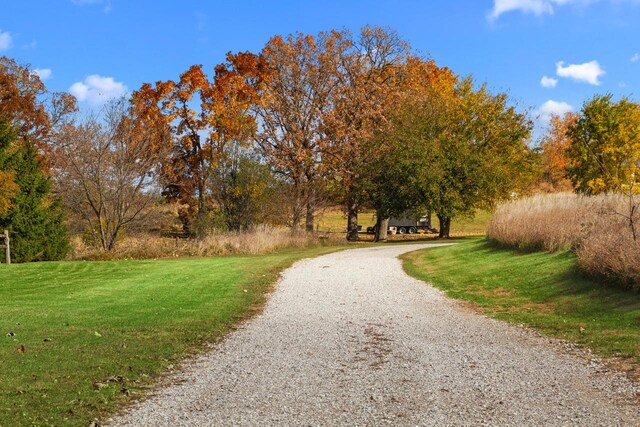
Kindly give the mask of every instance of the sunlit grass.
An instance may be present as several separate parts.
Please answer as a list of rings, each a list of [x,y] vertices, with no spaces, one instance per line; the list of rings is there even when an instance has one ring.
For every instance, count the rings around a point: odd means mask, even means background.
[[[518,324],[528,325],[546,334],[585,345],[601,355],[628,358],[636,363],[640,362],[640,294],[605,285],[584,277],[577,271],[575,254],[565,251],[551,254],[540,252],[526,253],[494,247],[485,240],[475,239],[454,246],[430,249],[404,255],[405,267],[408,273],[430,283],[446,292],[449,296],[471,302],[475,307],[486,315]]]
[[[329,247],[291,249],[267,255],[169,260],[35,263],[0,267],[0,426],[29,425],[86,425],[94,418],[104,419],[122,404],[143,394],[157,376],[188,355],[199,351],[222,336],[232,325],[259,307],[270,284],[275,281],[277,273],[298,259],[335,250]]]

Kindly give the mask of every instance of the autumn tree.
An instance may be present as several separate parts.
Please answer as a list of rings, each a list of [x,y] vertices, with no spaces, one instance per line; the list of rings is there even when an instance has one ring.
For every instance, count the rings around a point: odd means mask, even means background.
[[[97,246],[106,251],[115,249],[118,239],[128,225],[141,218],[141,214],[155,200],[153,180],[159,156],[155,146],[159,138],[155,127],[144,128],[144,122],[134,115],[125,99],[110,102],[104,109],[102,118],[90,116],[84,120],[65,124],[58,134],[52,158],[56,174],[57,187],[64,197],[66,206],[84,222],[86,232]]]
[[[623,217],[627,223],[634,242],[640,241],[640,105],[625,97],[615,103],[611,94],[595,96],[584,104],[575,121],[569,128],[568,133],[571,143],[568,153],[571,162],[567,171],[578,193],[595,194],[606,192],[620,193],[626,196],[628,206],[623,210],[613,208],[611,213]]]
[[[568,135],[571,141],[568,153],[571,162],[568,167],[568,174],[578,192],[589,194],[620,191],[638,192],[640,172],[640,105],[625,97],[616,102],[611,94],[595,96],[584,104],[575,121],[568,127]]]
[[[18,65],[12,58],[0,57],[0,118],[17,131],[17,142],[26,141],[36,145],[41,151],[46,151],[49,143],[55,132],[56,127],[62,124],[76,108],[76,102],[74,97],[67,93],[49,93],[37,74],[31,70],[29,66]]]
[[[552,116],[547,134],[542,139],[539,149],[542,161],[543,183],[550,191],[566,191],[574,189],[567,175],[567,169],[569,166],[568,150],[571,145],[571,141],[568,135],[568,131],[571,125],[575,124],[576,116],[574,113],[567,113],[563,116]]]
[[[213,172],[225,155],[228,144],[234,141],[248,141],[255,125],[248,111],[253,98],[252,88],[246,84],[244,78],[224,65],[216,67],[214,78],[208,79],[200,65],[194,65],[181,75],[177,81],[158,82],[154,85],[145,84],[132,95],[132,102],[140,119],[159,128],[158,135],[164,135],[168,132],[173,135],[168,156],[161,162],[160,177],[164,194],[169,200],[182,203],[187,208],[180,213],[185,231],[190,234],[198,232],[194,227],[194,220],[204,221],[211,208],[211,189],[208,188]],[[241,59],[237,59],[241,72],[248,74],[247,66]],[[154,145],[157,150],[163,150],[162,141]]]
[[[253,108],[259,126],[255,139],[260,153],[279,176],[291,185],[293,202],[292,225],[294,232],[299,230],[304,214],[307,231],[313,231],[314,217],[316,206],[321,197],[324,176],[327,172],[324,162],[327,141],[324,129],[323,115],[331,108],[331,95],[335,87],[336,47],[341,41],[341,34],[334,32],[320,34],[316,37],[299,33],[285,37],[278,36],[271,38],[258,56],[265,66],[265,79],[256,88],[259,96]]]
[[[371,140],[377,132],[387,125],[386,112],[390,110],[392,105],[399,105],[400,86],[398,82],[400,72],[409,55],[410,49],[408,45],[396,32],[386,28],[367,26],[362,29],[357,37],[347,32],[337,34],[339,42],[336,49],[335,70],[336,89],[332,94],[332,108],[325,115],[325,130],[330,143],[325,159],[331,169],[338,199],[344,204],[347,215],[347,240],[358,240],[357,227],[358,211],[365,198],[364,183],[361,172],[371,153],[369,149],[364,149],[365,142]]]

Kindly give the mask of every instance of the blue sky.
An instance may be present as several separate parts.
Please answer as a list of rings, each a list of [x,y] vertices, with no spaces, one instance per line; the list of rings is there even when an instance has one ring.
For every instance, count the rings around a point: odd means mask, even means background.
[[[67,0],[3,0],[0,18],[0,53],[38,70],[50,90],[72,92],[80,99],[82,108],[94,108],[106,99],[137,88],[143,83],[175,78],[192,64],[203,64],[210,72],[228,51],[259,51],[271,35],[296,32],[313,33],[334,28],[356,30],[367,24],[390,26],[399,32],[417,50],[432,57],[437,63],[463,75],[472,74],[478,82],[486,82],[494,90],[506,91],[543,126],[547,114],[579,108],[584,101],[599,92],[640,99],[640,0],[462,0],[439,1],[395,0],[235,1]]]

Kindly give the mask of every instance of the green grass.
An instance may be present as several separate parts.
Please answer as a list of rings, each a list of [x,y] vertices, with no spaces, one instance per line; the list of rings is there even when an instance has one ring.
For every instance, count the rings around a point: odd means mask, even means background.
[[[478,210],[472,218],[454,218],[451,223],[451,236],[457,236],[485,235],[493,212],[485,210]],[[434,215],[435,222],[437,223],[437,220]]]
[[[271,255],[165,260],[97,262],[58,262],[0,266],[0,426],[29,425],[87,425],[92,419],[105,419],[125,403],[143,394],[159,375],[186,356],[202,350],[206,343],[215,342],[234,324],[259,308],[266,292],[281,270],[299,258],[318,255],[337,249],[329,247],[280,251]]]
[[[626,358],[637,369],[640,358],[640,293],[622,290],[581,276],[577,269],[575,255],[569,252],[549,253],[538,252],[524,253],[513,250],[496,248],[485,240],[472,239],[454,246],[424,250],[403,255],[407,273],[430,283],[446,292],[449,296],[467,301],[487,315],[517,324],[525,324],[538,330],[545,334],[585,345],[601,356]]]

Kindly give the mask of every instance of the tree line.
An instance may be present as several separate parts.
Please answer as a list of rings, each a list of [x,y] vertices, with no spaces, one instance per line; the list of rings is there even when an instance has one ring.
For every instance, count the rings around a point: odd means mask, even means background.
[[[271,38],[260,52],[233,52],[209,74],[199,65],[193,65],[175,79],[144,84],[126,99],[110,101],[99,114],[80,115],[71,94],[50,94],[34,72],[8,58],[0,58],[0,227],[10,227],[17,243],[22,239],[31,248],[41,247],[33,237],[20,238],[26,227],[53,242],[58,234],[60,251],[51,254],[39,248],[36,255],[16,254],[22,260],[59,258],[66,251],[63,212],[79,224],[86,239],[105,250],[112,250],[128,228],[144,219],[149,207],[161,203],[176,204],[184,235],[199,236],[215,229],[241,230],[263,222],[290,226],[294,232],[313,231],[318,209],[328,204],[342,206],[346,216],[347,239],[358,239],[358,213],[365,209],[377,212],[377,240],[384,240],[388,218],[408,212],[432,212],[440,221],[440,237],[449,237],[451,221],[533,188],[532,183],[567,178],[556,170],[547,141],[535,150],[529,141],[533,121],[508,97],[419,55],[392,29],[367,26],[357,33],[336,30],[313,35],[299,33]],[[50,224],[22,226],[15,218],[18,212],[36,211],[19,207],[28,193]],[[30,171],[41,178],[40,197],[22,181],[27,166],[18,166],[18,158],[30,164]]]

